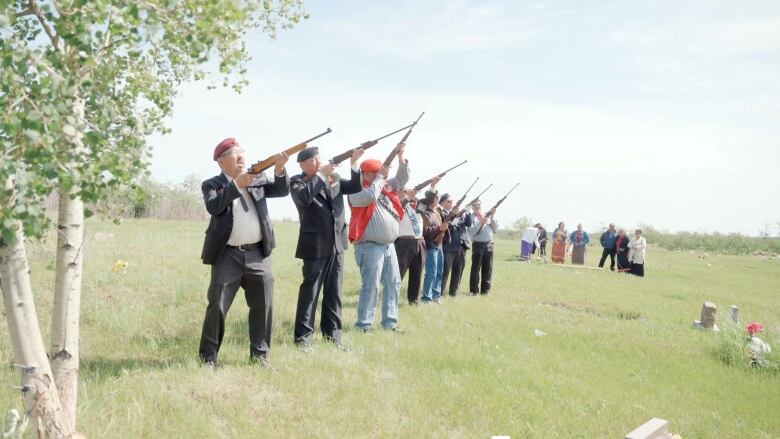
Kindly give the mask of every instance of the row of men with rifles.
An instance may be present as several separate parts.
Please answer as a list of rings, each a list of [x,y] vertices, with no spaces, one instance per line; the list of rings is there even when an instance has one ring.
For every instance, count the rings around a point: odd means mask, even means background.
[[[299,213],[300,227],[295,257],[303,260],[301,285],[299,289],[294,331],[295,342],[303,352],[311,350],[318,300],[322,291],[320,327],[324,339],[343,350],[349,349],[342,343],[342,290],[345,250],[352,241],[361,280],[355,327],[364,333],[372,329],[379,291],[382,287],[381,328],[402,333],[398,326],[398,304],[402,277],[409,272],[408,300],[410,304],[438,302],[451,277],[449,294],[456,295],[465,263],[465,248],[470,240],[474,246],[470,284],[471,294],[488,294],[492,272],[492,236],[498,228],[493,214],[509,193],[485,213],[481,208],[480,197],[487,189],[464,206],[468,190],[456,203],[447,193],[439,197],[435,186],[449,171],[463,165],[465,161],[413,187],[409,187],[409,164],[404,156],[406,142],[422,115],[414,123],[340,154],[325,162],[311,142],[329,133],[330,129],[293,147],[247,167],[244,150],[234,138],[225,139],[216,146],[213,156],[222,173],[201,183],[205,205],[211,218],[207,229],[201,259],[212,268],[199,351],[200,359],[209,368],[214,368],[224,335],[226,315],[239,288],[243,288],[249,311],[250,358],[265,367],[273,368],[268,359],[271,342],[274,281],[271,266],[271,253],[276,243],[265,199],[290,195]],[[384,161],[369,159],[358,162],[365,152],[383,139],[405,130],[405,135]],[[289,177],[285,167],[289,157],[295,153],[302,173]],[[350,175],[347,179],[336,172],[337,166],[348,158],[350,162]],[[345,215],[345,195],[351,212],[349,224]],[[388,176],[395,160],[397,168],[393,177]],[[263,172],[272,167],[274,171],[271,178]],[[421,199],[416,195],[430,186]]]

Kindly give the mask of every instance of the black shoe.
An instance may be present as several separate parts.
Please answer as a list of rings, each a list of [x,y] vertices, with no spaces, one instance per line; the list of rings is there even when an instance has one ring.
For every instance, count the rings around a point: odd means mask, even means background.
[[[409,301],[409,305],[412,306],[417,306],[421,303],[418,301]]]
[[[396,326],[389,329],[389,331],[399,334],[403,334],[407,332],[406,331]]]
[[[476,296],[480,295],[479,294],[475,292],[471,292],[470,294],[472,297]]]
[[[273,372],[278,373],[277,369],[270,362],[267,357],[261,356],[252,356],[251,361],[258,365],[262,368],[267,369]]]
[[[214,371],[215,369],[215,361],[213,360],[206,360],[202,362],[202,367],[203,367],[211,371]]]
[[[310,354],[314,352],[314,350],[310,343],[306,342],[297,342],[296,344],[298,349],[301,353],[308,354]]]

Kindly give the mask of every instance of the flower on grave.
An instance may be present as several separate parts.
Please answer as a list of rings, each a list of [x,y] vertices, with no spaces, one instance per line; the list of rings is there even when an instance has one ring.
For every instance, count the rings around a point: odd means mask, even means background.
[[[112,267],[112,272],[116,273],[120,272],[125,273],[128,265],[128,262],[123,260],[117,260],[113,266]]]
[[[763,326],[759,323],[754,321],[751,321],[751,322],[747,324],[746,329],[750,337],[752,337],[763,330]]]

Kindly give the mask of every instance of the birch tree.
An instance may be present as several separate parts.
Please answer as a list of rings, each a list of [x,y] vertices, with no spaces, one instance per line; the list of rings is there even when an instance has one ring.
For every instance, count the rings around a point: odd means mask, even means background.
[[[154,1],[132,0],[0,0],[0,185],[0,279],[14,357],[21,374],[21,388],[25,410],[38,437],[69,437],[75,433],[79,343],[79,313],[84,245],[84,218],[92,213],[84,207],[105,198],[111,190],[130,184],[145,171],[151,152],[146,140],[152,133],[166,133],[165,118],[170,115],[177,88],[184,81],[205,80],[212,88],[220,83],[239,91],[247,82],[245,76],[249,56],[246,45],[247,34],[255,28],[273,38],[279,29],[290,28],[306,16],[301,0],[170,0]],[[55,225],[57,233],[55,295],[48,355],[42,339],[31,287],[25,239],[42,237]],[[55,191],[60,196],[56,223],[42,209],[44,199]]]

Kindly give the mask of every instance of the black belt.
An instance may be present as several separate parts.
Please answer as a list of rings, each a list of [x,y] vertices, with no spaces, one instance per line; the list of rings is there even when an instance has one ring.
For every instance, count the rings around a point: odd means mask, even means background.
[[[261,247],[261,242],[256,242],[258,243],[248,244],[244,244],[237,246],[233,246],[229,245],[226,247],[231,248],[237,249],[240,251],[244,251],[254,249],[260,249]]]

